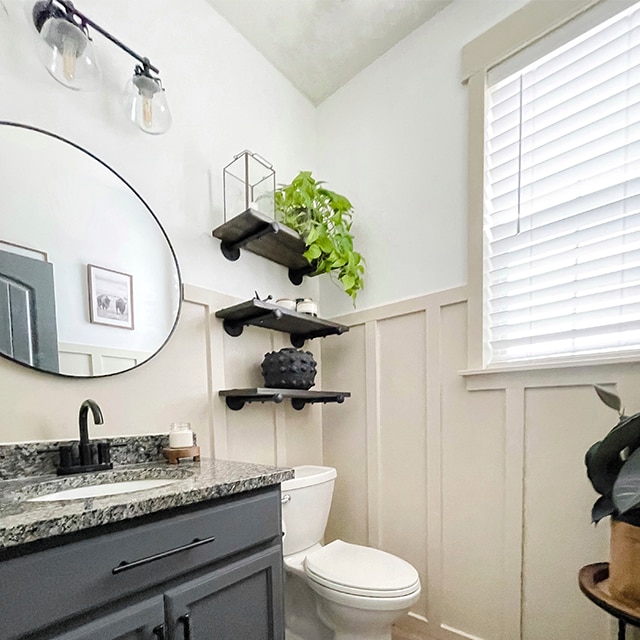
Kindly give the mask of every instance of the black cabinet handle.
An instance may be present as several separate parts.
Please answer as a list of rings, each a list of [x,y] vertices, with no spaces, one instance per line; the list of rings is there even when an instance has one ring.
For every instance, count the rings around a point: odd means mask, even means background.
[[[127,570],[132,569],[181,552],[189,550],[214,541],[216,537],[212,536],[204,539],[195,538],[192,542],[173,549],[165,551],[133,561],[123,561],[117,566],[112,569],[112,574],[117,574]]]
[[[185,614],[178,618],[178,622],[182,623],[184,626],[184,640],[191,640],[191,631],[190,614]]]
[[[166,628],[164,623],[152,629],[152,633],[160,640],[166,640]]]

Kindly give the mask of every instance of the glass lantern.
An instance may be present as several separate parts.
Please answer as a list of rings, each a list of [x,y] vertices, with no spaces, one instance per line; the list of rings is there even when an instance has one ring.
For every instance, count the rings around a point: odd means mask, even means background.
[[[223,175],[224,203],[224,216],[226,221],[249,209],[257,211],[270,217],[274,218],[275,171],[270,163],[258,154],[245,150],[236,155],[232,161],[224,168]]]

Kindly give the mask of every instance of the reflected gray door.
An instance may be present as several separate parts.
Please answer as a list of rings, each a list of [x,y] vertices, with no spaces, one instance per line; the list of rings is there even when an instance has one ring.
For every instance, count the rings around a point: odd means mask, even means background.
[[[0,353],[20,362],[42,369],[55,372],[59,372],[56,314],[53,269],[53,264],[0,250]]]

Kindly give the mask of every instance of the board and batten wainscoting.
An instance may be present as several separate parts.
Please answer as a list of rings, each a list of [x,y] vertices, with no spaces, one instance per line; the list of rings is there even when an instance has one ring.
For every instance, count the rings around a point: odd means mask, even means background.
[[[380,547],[411,562],[420,573],[424,593],[411,614],[398,625],[398,638],[436,638],[440,640],[577,640],[613,637],[614,621],[580,594],[577,577],[582,565],[608,559],[608,522],[592,527],[589,514],[595,495],[587,479],[583,460],[586,450],[615,424],[618,416],[598,400],[591,383],[615,384],[630,413],[640,410],[640,371],[635,363],[484,373],[467,372],[468,289],[461,287],[344,315],[335,319],[352,327],[338,342],[322,342],[323,383],[351,389],[352,397],[341,407],[328,405],[323,410],[323,461],[339,470],[327,537]]]

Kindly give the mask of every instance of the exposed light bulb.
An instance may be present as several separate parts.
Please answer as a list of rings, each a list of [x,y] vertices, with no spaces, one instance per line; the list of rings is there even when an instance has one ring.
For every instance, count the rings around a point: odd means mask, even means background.
[[[148,68],[137,67],[133,76],[128,83],[126,90],[126,107],[130,118],[141,129],[147,133],[158,134],[166,132],[171,124],[171,118],[164,90],[159,79],[151,76]]]
[[[63,72],[64,76],[68,81],[72,81],[75,79],[76,65],[77,49],[74,42],[71,38],[64,38],[63,43],[63,51],[62,55],[63,59]]]
[[[152,103],[153,97],[148,95],[142,94],[142,105],[143,123],[147,128],[151,128],[153,123],[153,118]]]

